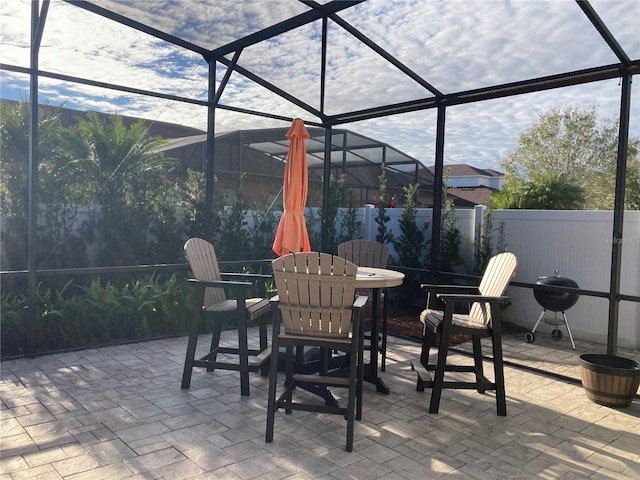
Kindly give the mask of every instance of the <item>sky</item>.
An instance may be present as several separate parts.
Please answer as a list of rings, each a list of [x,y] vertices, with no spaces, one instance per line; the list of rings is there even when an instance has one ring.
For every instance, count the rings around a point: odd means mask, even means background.
[[[371,0],[337,13],[340,17],[442,92],[451,93],[615,63],[618,61],[575,2],[567,0],[480,0],[473,2],[454,0]],[[207,99],[207,64],[201,56],[110,21],[59,0],[51,0],[39,56],[42,70],[201,100]],[[519,136],[542,114],[556,108],[597,106],[603,117],[617,117],[620,106],[620,81],[612,80],[447,108],[444,164],[462,163],[500,170],[500,160],[516,147]],[[307,10],[296,0],[179,0],[93,0],[156,28],[169,32],[210,50]],[[433,96],[425,88],[405,76],[331,19],[328,23],[327,68],[325,112],[333,114]],[[321,23],[316,22],[242,51],[238,64],[320,110]],[[207,109],[197,105],[40,78],[39,101],[76,109],[121,114],[206,129]],[[436,113],[434,109],[338,126],[389,144],[429,166],[434,163]],[[29,63],[30,0],[0,0],[0,63],[27,67]],[[220,99],[222,104],[317,122],[317,117],[234,72]],[[640,59],[640,0],[599,0],[590,2],[632,60]],[[216,114],[216,131],[287,126],[287,122],[220,110]],[[17,101],[28,96],[28,76],[0,70],[0,97]],[[632,86],[631,136],[640,137],[640,81]],[[217,82],[223,78],[225,66],[217,66]]]

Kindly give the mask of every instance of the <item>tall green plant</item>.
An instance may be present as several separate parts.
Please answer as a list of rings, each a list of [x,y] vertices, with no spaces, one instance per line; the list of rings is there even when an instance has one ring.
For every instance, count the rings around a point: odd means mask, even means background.
[[[390,219],[386,212],[386,209],[389,198],[387,192],[387,186],[385,165],[383,161],[381,165],[381,172],[379,176],[379,186],[377,198],[377,215],[374,220],[378,225],[376,236],[376,241],[380,243],[385,244],[392,242],[393,238],[392,234],[387,228],[387,223]]]
[[[243,181],[245,176],[241,176],[238,182],[238,186],[236,194],[230,205],[225,209],[222,215],[221,227],[219,240],[216,245],[216,251],[220,261],[232,261],[241,260],[246,258],[246,254],[250,249],[250,238],[247,226],[248,223],[246,219],[248,208],[244,194]]]
[[[424,225],[421,229],[418,225],[416,218],[417,217],[416,198],[419,184],[413,184],[403,188],[404,199],[402,209],[402,213],[399,224],[400,230],[400,235],[395,235],[391,236],[391,240],[399,256],[398,260],[398,264],[405,267],[416,268],[424,268],[426,258],[425,251],[425,232],[428,225]],[[399,301],[404,304],[413,304],[416,300],[421,297],[419,290],[419,277],[414,273],[407,273],[402,288],[397,293],[399,296]]]
[[[204,238],[204,222],[205,202],[206,180],[204,172],[188,169],[187,172],[187,178],[182,187],[182,197],[181,206],[186,216],[186,230],[189,238]]]
[[[139,279],[125,285],[120,293],[120,302],[123,308],[122,321],[118,330],[122,331],[126,336],[141,337],[151,337],[158,336],[162,329],[162,318],[160,310],[161,300],[164,294],[164,290],[156,280],[154,273],[149,280]]]
[[[414,268],[424,268],[426,259],[425,256],[425,243],[426,245],[425,232],[429,225],[425,225],[421,228],[418,226],[416,218],[417,214],[416,199],[419,184],[413,184],[403,188],[404,199],[402,209],[402,213],[399,224],[400,230],[400,235],[394,235],[392,242],[399,256],[398,260],[398,264],[402,266]]]
[[[321,240],[322,224],[327,225],[327,235],[328,233],[326,252],[337,253],[337,245],[347,240],[354,238],[358,238],[360,233],[360,223],[356,221],[356,212],[353,206],[353,197],[350,191],[347,195],[347,201],[350,205],[346,212],[341,214],[339,210],[343,203],[343,195],[346,179],[344,175],[337,177],[331,175],[329,178],[329,193],[328,210],[323,220],[321,211],[309,210],[305,217],[311,245],[312,249],[317,248],[321,245]]]
[[[482,222],[478,223],[475,234],[476,241],[474,247],[474,259],[475,263],[473,273],[480,276],[484,271],[491,257],[495,254],[503,252],[507,250],[504,219],[500,219],[498,230],[498,243],[494,250],[494,242],[493,209],[488,209]]]
[[[460,245],[462,241],[462,234],[458,224],[458,220],[453,202],[445,199],[445,210],[442,216],[442,220],[440,257],[440,268],[442,271],[453,272],[454,268],[462,263],[462,258],[460,254]]]
[[[341,220],[341,230],[338,236],[336,243],[339,244],[343,242],[360,238],[361,234],[361,222],[357,221],[356,216],[357,211],[353,204],[351,191],[348,195],[349,199],[349,205],[346,210],[342,215]]]
[[[309,208],[305,210],[305,218],[311,249],[316,251],[320,249],[321,245],[322,223],[322,213],[321,209]]]
[[[330,175],[329,180],[329,198],[325,221],[327,225],[328,238],[327,247],[327,252],[333,253],[337,253],[337,220],[338,209],[342,202],[342,194],[344,182],[344,176],[337,178],[333,175]]]
[[[257,206],[252,212],[254,226],[251,233],[251,249],[246,258],[255,259],[273,258],[274,254],[272,248],[278,225],[278,219],[274,213],[268,207],[263,207]]]

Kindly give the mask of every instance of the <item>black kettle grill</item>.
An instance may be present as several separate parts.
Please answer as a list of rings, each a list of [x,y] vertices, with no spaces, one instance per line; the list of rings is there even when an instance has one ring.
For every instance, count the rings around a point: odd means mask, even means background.
[[[534,287],[534,296],[543,309],[533,329],[529,332],[525,333],[524,338],[527,343],[533,343],[535,340],[535,332],[541,321],[554,326],[554,328],[551,334],[553,339],[558,340],[562,339],[562,333],[558,327],[563,324],[566,328],[574,350],[576,347],[570,330],[565,311],[574,306],[580,296],[576,293],[557,291],[551,291]],[[555,275],[539,277],[536,282],[536,285],[575,288],[579,288],[578,284],[573,280],[565,277],[558,276],[560,271],[556,270]],[[547,311],[555,312],[553,318],[545,317]],[[558,318],[558,312],[561,312],[563,318]]]

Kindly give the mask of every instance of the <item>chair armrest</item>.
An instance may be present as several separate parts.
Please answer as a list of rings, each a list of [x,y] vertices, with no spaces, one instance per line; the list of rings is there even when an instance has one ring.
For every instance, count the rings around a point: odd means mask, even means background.
[[[368,296],[364,295],[360,295],[358,296],[357,296],[353,304],[353,308],[355,309],[359,309],[363,308],[366,304],[369,298]]]
[[[462,295],[479,294],[478,286],[468,285],[452,285],[424,284],[420,286],[426,290],[426,307],[436,310],[444,310],[444,304],[440,297],[441,294]],[[466,305],[462,305],[463,300],[459,299],[457,305],[457,313],[468,313],[468,309],[470,308],[470,303]]]
[[[421,284],[421,288],[425,290],[429,293],[437,293],[439,292],[444,293],[461,294],[465,293],[474,294],[478,293],[478,287],[471,285],[450,285],[428,284]]]
[[[220,281],[208,280],[201,280],[189,278],[188,281],[190,283],[195,284],[206,287],[225,288],[234,287],[247,288],[254,285],[250,282],[230,281],[218,280]]]
[[[258,296],[266,297],[266,282],[273,279],[272,275],[261,274],[243,273],[226,272],[222,272],[221,276],[224,281],[242,281],[251,282],[252,285],[255,285],[258,291]]]
[[[235,279],[241,279],[243,278],[248,280],[246,281],[265,281],[273,279],[273,275],[261,274],[243,273],[225,272],[221,272],[220,276],[224,278]]]
[[[498,303],[496,304],[507,303],[511,298],[507,296],[498,296],[468,295],[446,294],[437,294],[437,298],[441,300],[445,303],[449,301],[454,302],[475,302]]]
[[[359,332],[358,335],[360,337],[360,341],[362,341],[364,337],[364,322],[363,315],[364,307],[369,299],[369,295],[357,295],[354,301],[352,308],[352,332]]]

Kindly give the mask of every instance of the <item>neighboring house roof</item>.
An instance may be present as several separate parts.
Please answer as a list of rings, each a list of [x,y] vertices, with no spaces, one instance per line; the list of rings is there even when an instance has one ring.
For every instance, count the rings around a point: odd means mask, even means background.
[[[449,165],[444,165],[444,176],[448,175],[452,177],[457,176],[479,176],[500,177],[504,174],[492,169],[484,169],[465,164],[453,164]],[[433,166],[427,168],[433,175],[435,172],[435,167]]]
[[[482,186],[480,187],[452,188],[447,188],[447,194],[448,198],[452,199],[455,207],[458,208],[472,208],[477,205],[489,205],[492,194],[498,191],[487,187]]]
[[[504,174],[493,169],[484,169],[465,164],[454,164],[450,165],[444,165],[444,175],[448,183],[447,194],[453,201],[456,208],[472,208],[476,205],[488,205],[490,201],[492,194],[500,190],[502,178]],[[427,170],[433,174],[435,170],[435,167],[431,166]]]

